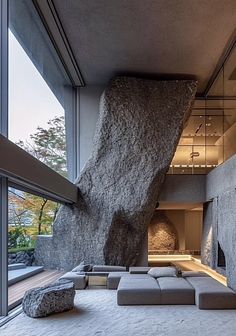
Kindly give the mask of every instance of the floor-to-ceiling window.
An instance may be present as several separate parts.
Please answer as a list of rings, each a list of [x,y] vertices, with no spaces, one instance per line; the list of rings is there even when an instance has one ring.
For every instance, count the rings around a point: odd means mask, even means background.
[[[67,158],[66,120],[69,114],[72,115],[73,105],[74,93],[70,79],[67,74],[55,49],[31,0],[9,0],[9,139],[47,165],[65,177],[71,177],[71,166],[67,164]]]
[[[34,267],[34,249],[38,234],[51,235],[53,228],[53,223],[61,203],[70,203],[76,200],[77,188],[66,179],[73,180],[76,175],[76,160],[74,130],[76,115],[76,90],[63,61],[47,31],[32,0],[1,0],[0,5],[0,33],[1,37],[0,80],[1,107],[0,112],[0,141],[6,143],[15,154],[6,156],[10,163],[7,170],[2,170],[0,161],[0,316],[6,315],[8,311],[16,304],[9,295],[8,285],[15,275],[11,272],[14,268],[14,264],[22,264],[27,267]],[[21,167],[17,170],[11,170],[12,165]],[[45,180],[51,185],[46,187]],[[6,139],[8,137],[15,145]],[[23,160],[18,160],[18,154]],[[4,145],[0,148],[4,152]]]
[[[8,46],[7,33],[7,8],[8,4],[7,0],[2,0],[0,3],[0,67],[0,136],[7,136],[7,114],[8,110],[7,101],[8,103],[7,94],[8,75],[7,70]],[[7,277],[7,211],[7,178],[0,175],[0,318],[8,313]]]

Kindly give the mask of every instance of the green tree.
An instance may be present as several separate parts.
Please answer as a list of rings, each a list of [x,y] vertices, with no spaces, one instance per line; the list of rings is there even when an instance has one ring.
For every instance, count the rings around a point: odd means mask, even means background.
[[[66,153],[66,146],[65,123],[64,117],[56,117],[53,119],[48,121],[48,128],[38,127],[36,132],[30,135],[30,141],[20,141],[16,144],[57,172],[67,178]],[[31,227],[37,229],[32,231],[33,234],[51,233],[52,225],[59,208],[59,204],[38,196],[24,192],[24,195],[12,195],[9,202],[14,202],[14,206],[11,206],[13,214],[12,217],[12,221],[16,222],[22,226],[25,226],[24,216],[27,215],[31,223]]]
[[[67,178],[66,142],[65,125],[65,119],[62,115],[61,117],[56,117],[48,121],[48,128],[38,127],[36,133],[30,135],[31,141],[20,141],[16,144],[22,148],[52,169]]]

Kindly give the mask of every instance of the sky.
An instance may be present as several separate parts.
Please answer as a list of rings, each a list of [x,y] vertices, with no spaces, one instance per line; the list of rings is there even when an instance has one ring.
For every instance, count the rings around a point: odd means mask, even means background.
[[[9,139],[14,142],[21,140],[26,141],[30,140],[30,134],[34,134],[38,126],[47,128],[47,121],[56,116],[63,116],[65,111],[46,83],[25,52],[12,33],[9,30]]]

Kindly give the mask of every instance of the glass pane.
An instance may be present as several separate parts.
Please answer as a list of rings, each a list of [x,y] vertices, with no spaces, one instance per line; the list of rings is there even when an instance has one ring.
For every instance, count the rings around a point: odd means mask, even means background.
[[[59,204],[44,198],[10,187],[8,191],[8,214],[9,218],[8,223],[8,253],[9,297],[9,309],[11,309],[17,305],[24,295],[24,291],[36,286],[42,284],[39,279],[38,283],[28,281],[34,274],[39,274],[43,271],[42,267],[35,265],[34,251],[36,240],[38,235],[52,234],[53,223],[59,207]],[[27,285],[23,286],[27,278]],[[20,287],[17,283],[21,280]]]
[[[227,60],[224,66],[224,95],[227,97],[236,97],[236,49],[235,47],[230,56]]]
[[[187,167],[188,165],[192,163],[191,157],[190,155],[192,152],[193,146],[180,146],[182,145],[178,146],[173,159],[172,161],[172,165],[176,168],[179,168],[179,166],[183,166],[183,165]]]
[[[211,145],[206,146],[206,162],[207,168],[212,168],[212,169],[217,166],[223,162],[223,146],[218,143],[219,145],[215,145],[211,146]]]
[[[222,69],[219,74],[215,81],[211,87],[208,93],[208,97],[210,96],[214,96],[223,97],[224,95],[224,74],[223,69]]]
[[[67,177],[67,161],[66,140],[65,123],[66,113],[70,113],[73,105],[73,89],[70,81],[46,31],[31,0],[10,0],[9,7],[9,92],[9,139],[44,163],[65,177]]]

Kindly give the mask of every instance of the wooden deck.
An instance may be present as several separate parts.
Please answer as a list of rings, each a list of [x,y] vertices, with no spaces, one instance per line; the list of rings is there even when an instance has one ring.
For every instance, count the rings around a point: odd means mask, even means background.
[[[9,309],[12,309],[21,303],[23,297],[26,290],[28,290],[34,287],[37,287],[46,285],[58,279],[65,272],[59,271],[50,270],[46,270],[42,272],[19,282],[8,287],[8,299]]]

